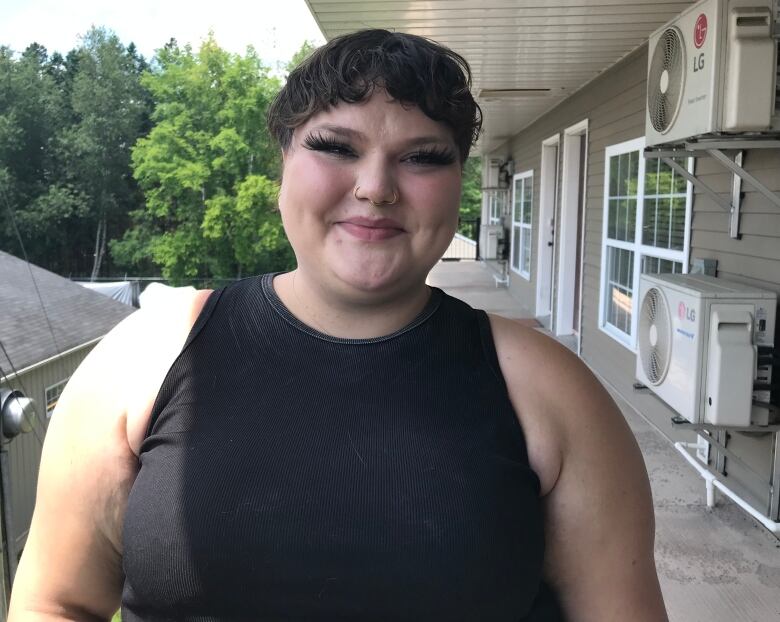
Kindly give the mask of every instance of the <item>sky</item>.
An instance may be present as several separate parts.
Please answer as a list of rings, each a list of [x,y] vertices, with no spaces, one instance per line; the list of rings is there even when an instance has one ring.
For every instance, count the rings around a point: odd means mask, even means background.
[[[190,42],[196,49],[212,30],[219,45],[232,52],[243,53],[248,45],[253,45],[266,65],[275,68],[289,60],[306,39],[321,44],[324,40],[304,0],[139,0],[121,2],[99,0],[0,0],[0,44],[20,52],[34,41],[44,45],[50,53],[58,51],[64,55],[79,44],[80,38],[92,25],[106,27],[114,31],[125,45],[134,42],[141,53],[148,59],[173,36],[181,45]]]

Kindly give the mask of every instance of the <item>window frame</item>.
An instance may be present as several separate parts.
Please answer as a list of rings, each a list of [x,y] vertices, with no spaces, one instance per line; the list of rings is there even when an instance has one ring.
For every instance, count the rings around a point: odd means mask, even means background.
[[[604,167],[604,191],[603,201],[599,304],[598,325],[600,330],[631,351],[636,352],[637,342],[638,315],[635,302],[639,294],[639,280],[642,273],[643,258],[648,257],[666,260],[682,264],[682,274],[687,273],[689,268],[691,226],[693,195],[693,185],[686,180],[684,229],[683,234],[683,250],[676,250],[643,244],[642,239],[644,224],[646,160],[643,155],[646,144],[645,136],[608,146],[605,150]],[[609,238],[610,158],[635,151],[639,151],[634,240],[630,242]],[[608,250],[610,247],[629,251],[633,253],[633,268],[631,276],[632,297],[631,334],[627,334],[606,321],[607,286],[608,282],[607,265]],[[693,174],[694,158],[688,158],[687,170]]]
[[[492,188],[485,191],[487,198],[488,207],[487,212],[489,225],[501,225],[506,211],[507,195],[509,194],[508,189],[498,188]]]
[[[45,388],[44,393],[44,397],[46,413],[46,420],[50,419],[66,385],[71,377],[68,377]],[[50,408],[50,402],[49,393],[56,389],[60,389],[53,404]]]
[[[534,170],[530,169],[513,175],[510,202],[511,225],[510,230],[510,270],[527,280],[531,281],[531,272],[533,241],[533,184]],[[523,223],[524,211],[524,201],[521,205],[519,221],[515,220],[515,201],[517,185],[517,181],[523,180],[522,191],[524,195],[529,178],[530,180],[530,200],[529,204],[530,218],[528,223]],[[523,271],[522,260],[524,248],[523,241],[523,229],[528,230],[528,252],[529,262],[527,271]],[[515,228],[519,230],[519,242],[516,249],[514,241]],[[518,259],[518,268],[514,268],[516,255]]]

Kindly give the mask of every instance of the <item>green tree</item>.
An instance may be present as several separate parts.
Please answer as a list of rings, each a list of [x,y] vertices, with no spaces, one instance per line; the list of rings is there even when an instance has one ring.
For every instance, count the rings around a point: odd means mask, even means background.
[[[116,234],[126,227],[126,214],[137,202],[136,189],[129,174],[131,149],[142,131],[148,99],[140,83],[140,74],[145,67],[133,48],[128,51],[111,31],[103,28],[92,28],[83,38],[82,46],[71,60],[78,68],[72,79],[70,97],[76,122],[68,131],[63,132],[61,140],[68,157],[72,183],[89,199],[89,219],[83,223],[91,225],[94,247],[91,277],[98,277],[106,252],[111,228],[117,229]]]
[[[179,282],[196,277],[221,278],[290,267],[293,258],[282,229],[276,203],[280,162],[279,154],[265,127],[265,112],[281,83],[270,75],[251,47],[244,56],[227,53],[211,36],[196,53],[190,46],[180,47],[173,40],[158,52],[155,68],[142,78],[156,104],[152,117],[154,129],[134,147],[132,161],[135,176],[145,195],[145,208],[134,213],[134,227],[112,245],[112,252],[127,265],[140,265],[147,260],[159,268],[164,276]]]
[[[481,157],[475,156],[468,158],[464,166],[462,178],[462,187],[460,211],[461,218],[479,218],[481,214],[482,195],[481,186]]]
[[[147,66],[132,44],[126,50],[115,36],[105,29],[92,28],[83,39],[81,46],[69,52],[66,57],[56,53],[49,58],[45,48],[33,43],[20,55],[15,55],[7,48],[0,48],[0,207],[0,246],[21,254],[11,220],[17,224],[28,256],[34,262],[61,274],[99,274],[106,252],[106,241],[110,234],[120,235],[127,224],[127,212],[141,200],[130,173],[129,162],[130,148],[141,132],[148,128],[149,96],[140,85],[139,78]]]
[[[459,233],[475,240],[479,232],[473,223],[474,219],[480,218],[481,212],[482,197],[481,186],[481,158],[477,156],[467,158],[463,169],[462,178],[462,187],[460,209],[459,215],[461,220],[459,227]]]
[[[296,51],[290,61],[286,63],[285,68],[288,74],[309,56],[318,46],[313,42],[306,39],[297,52]]]
[[[17,59],[8,48],[0,48],[0,246],[21,255],[12,220],[18,225],[28,255],[32,261],[58,271],[67,271],[78,229],[73,223],[87,213],[87,197],[62,174],[66,168],[59,145],[58,134],[72,121],[69,104],[58,81],[61,56],[49,60],[46,48],[33,43]]]

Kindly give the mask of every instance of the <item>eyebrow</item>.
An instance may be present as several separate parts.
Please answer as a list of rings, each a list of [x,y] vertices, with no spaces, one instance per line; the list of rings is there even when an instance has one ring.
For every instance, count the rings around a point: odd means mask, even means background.
[[[325,130],[337,135],[356,140],[365,140],[366,136],[360,131],[338,125],[328,124],[322,124],[311,129],[315,130]],[[452,141],[440,136],[431,135],[429,136],[421,136],[411,139],[405,143],[406,146],[413,147],[425,144],[436,143],[443,143],[453,147]]]

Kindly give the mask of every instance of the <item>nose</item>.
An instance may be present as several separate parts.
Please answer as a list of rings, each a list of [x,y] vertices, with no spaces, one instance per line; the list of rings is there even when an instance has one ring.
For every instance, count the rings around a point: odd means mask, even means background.
[[[359,201],[368,201],[372,206],[391,205],[397,203],[399,196],[394,176],[391,169],[391,164],[383,161],[379,157],[367,160],[357,176],[353,193],[354,197]]]

